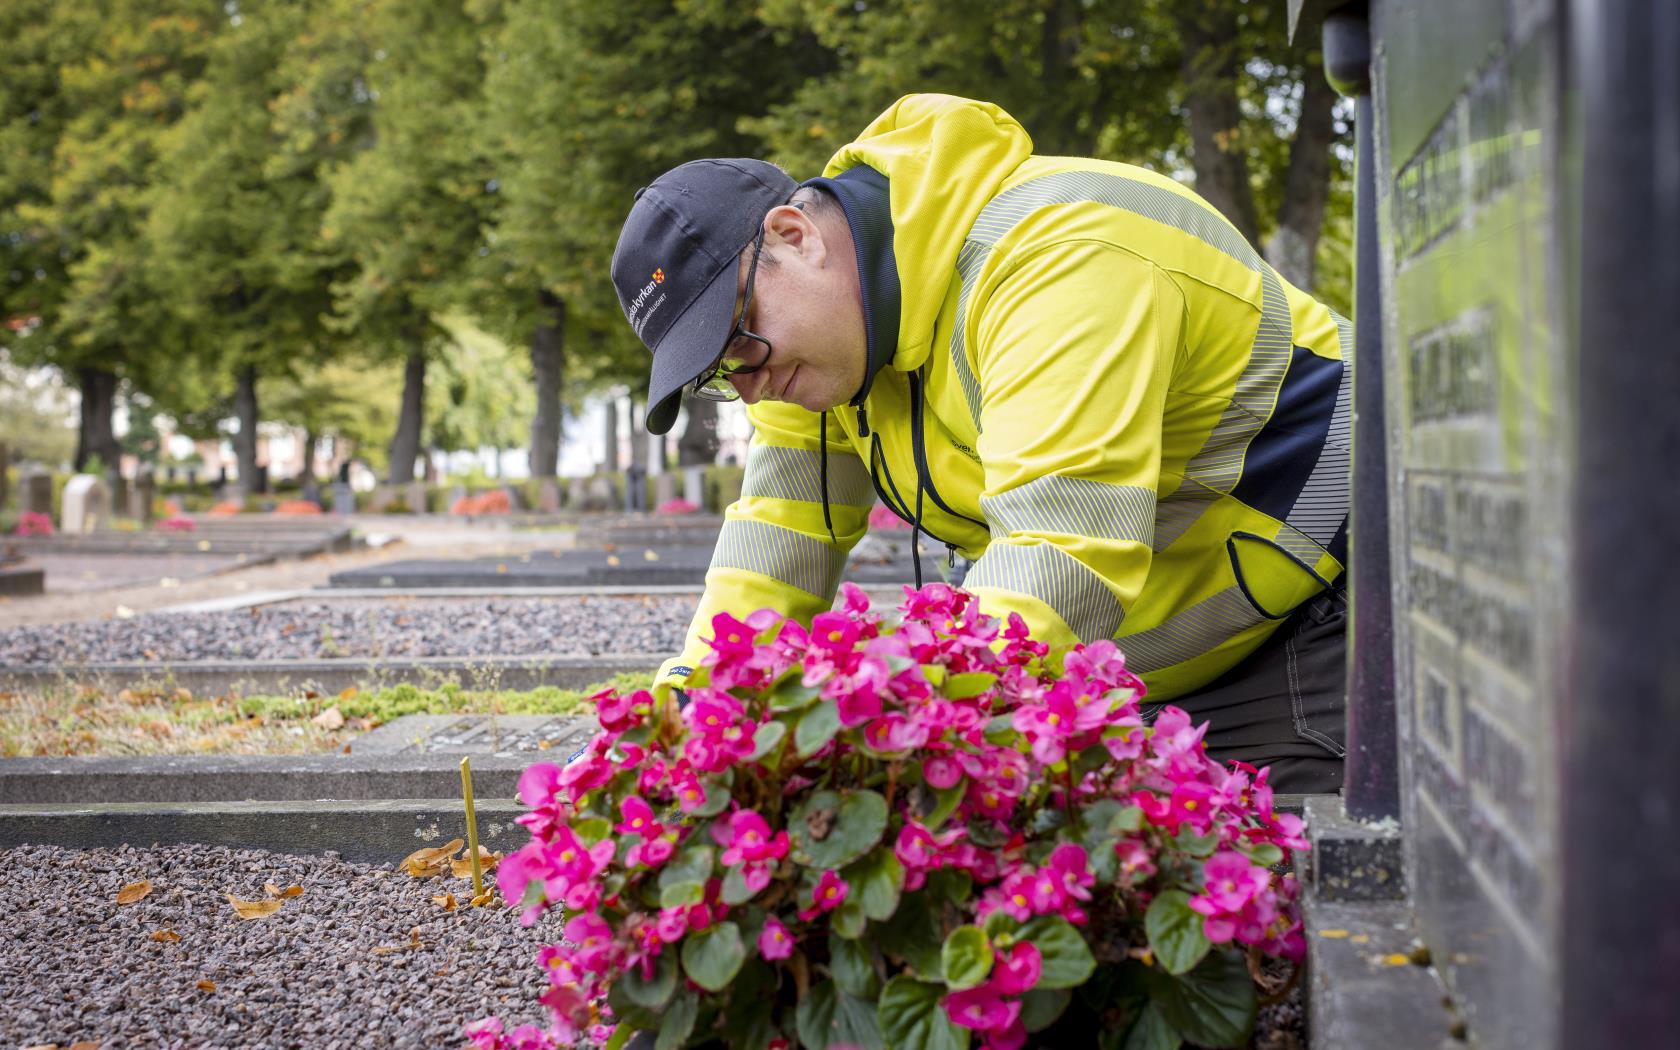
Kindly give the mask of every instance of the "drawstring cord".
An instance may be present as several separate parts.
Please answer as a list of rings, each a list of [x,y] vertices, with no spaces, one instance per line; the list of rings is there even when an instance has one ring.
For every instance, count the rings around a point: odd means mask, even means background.
[[[819,469],[822,504],[825,526],[832,542],[837,545],[837,540],[832,523],[829,496],[827,461],[827,444],[826,429],[827,411],[819,415]]]

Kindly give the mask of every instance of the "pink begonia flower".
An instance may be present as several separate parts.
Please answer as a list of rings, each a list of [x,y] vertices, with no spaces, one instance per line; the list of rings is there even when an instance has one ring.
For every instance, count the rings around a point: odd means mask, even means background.
[[[1271,874],[1267,869],[1234,852],[1224,851],[1215,854],[1203,864],[1205,888],[1202,893],[1224,912],[1236,912],[1271,886]]]
[[[640,724],[644,715],[652,710],[654,702],[651,692],[641,689],[627,695],[621,695],[609,688],[593,695],[589,699],[595,702],[598,720],[604,729],[616,732],[622,732]]]
[[[631,847],[626,853],[625,866],[632,868],[639,866],[657,868],[667,861],[675,852],[675,833],[664,832],[658,837]]]
[[[889,712],[870,721],[864,731],[864,738],[869,747],[882,753],[903,752],[924,746],[928,740],[928,730],[897,712]]]
[[[842,583],[840,588],[843,611],[852,616],[857,616],[867,612],[870,607],[870,602],[866,593],[854,583],[847,581]]]
[[[977,987],[951,993],[942,1001],[951,1022],[963,1027],[983,1032],[1001,1031],[1013,1025],[1019,1016],[1021,1005],[1020,1000],[1006,1000],[990,982]]]
[[[1033,988],[1037,983],[1042,971],[1042,957],[1038,948],[1028,941],[1018,941],[1006,950],[1000,950],[997,954],[990,982],[998,993],[1004,995],[1021,995]]]
[[[603,973],[609,968],[613,949],[613,932],[611,926],[599,916],[591,913],[574,915],[567,923],[563,933],[564,938],[575,946],[572,957],[579,967],[591,973]]]
[[[606,1046],[611,1040],[617,1028],[617,1024],[609,1024],[599,1023],[589,1027],[587,1033],[590,1040],[597,1046]]]
[[[800,921],[809,921],[818,915],[838,908],[845,900],[849,891],[849,885],[834,870],[830,869],[822,872],[812,891],[812,908],[798,911]]]
[[[688,930],[687,907],[677,906],[660,910],[655,925],[655,929],[660,939],[666,943],[671,943],[681,938]]]
[[[713,635],[710,643],[717,661],[749,659],[753,653],[756,633],[746,624],[726,612],[719,612],[713,618],[711,623]]]
[[[795,946],[784,925],[773,916],[767,919],[758,939],[759,954],[767,961],[775,961],[790,957]]]
[[[962,776],[961,766],[953,759],[945,756],[938,756],[927,759],[922,766],[924,779],[930,787],[939,790],[947,789],[958,783]]]
[[[1009,1026],[988,1031],[984,1035],[986,1050],[1018,1050],[1025,1045],[1027,1033],[1024,1024],[1018,1017]]]
[[[867,687],[841,692],[835,697],[839,722],[843,728],[853,728],[881,715],[883,708],[881,696],[874,688]]]
[[[1129,883],[1143,880],[1153,875],[1157,870],[1153,860],[1153,854],[1146,842],[1136,838],[1121,838],[1114,846],[1120,865],[1120,874]]]
[[[579,1035],[592,1021],[588,998],[578,989],[552,985],[538,997],[539,1001],[549,1008],[553,1031],[562,1046],[573,1046]],[[515,1029],[504,1046],[508,1050],[556,1050],[556,1046],[542,1030],[532,1024]]]
[[[538,950],[538,965],[548,976],[551,983],[562,985],[582,985],[588,981],[588,976],[578,965],[573,957],[574,948],[564,945],[547,945]]]
[[[860,635],[859,625],[849,616],[842,612],[829,611],[815,615],[808,636],[810,649],[834,656],[850,653],[854,648]]]
[[[1113,759],[1122,762],[1138,758],[1142,753],[1147,737],[1142,728],[1142,718],[1135,716],[1124,716],[1110,722],[1110,731],[1104,733],[1102,743]],[[1120,732],[1113,732],[1116,728]]]
[[[464,1034],[477,1050],[499,1050],[502,1044],[503,1024],[499,1017],[491,1016],[465,1025]]]
[[[644,839],[651,838],[663,833],[664,827],[655,820],[653,810],[645,800],[635,795],[629,795],[620,803],[620,810],[624,820],[613,828],[615,832],[622,835],[641,835]]]
[[[706,804],[707,794],[693,771],[685,766],[673,767],[670,778],[672,786],[679,807],[684,813],[693,812]]]

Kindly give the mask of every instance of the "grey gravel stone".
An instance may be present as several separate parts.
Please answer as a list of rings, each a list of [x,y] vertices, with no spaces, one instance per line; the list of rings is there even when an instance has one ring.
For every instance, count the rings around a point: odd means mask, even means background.
[[[375,599],[348,601],[302,601],[224,612],[137,615],[133,619],[20,626],[0,631],[0,663],[24,666],[136,661],[270,660],[366,657],[370,658],[678,652],[698,595],[539,598]]]
[[[521,928],[516,908],[466,906],[470,885],[454,878],[416,880],[389,867],[204,846],[82,851],[28,845],[0,853],[0,912],[7,917],[0,939],[0,1046],[97,1042],[106,1047],[189,1047],[462,1046],[465,1023],[498,1012],[508,1024],[547,1023],[537,999],[546,983],[534,960],[540,945],[559,940],[552,922]],[[271,917],[247,921],[237,918],[224,894],[262,900],[264,882],[306,888]],[[123,884],[150,879],[153,891],[136,904],[118,907],[114,898]],[[462,905],[447,913],[430,898],[453,891]],[[177,944],[150,940],[162,928],[181,935]],[[214,993],[196,987],[204,980],[215,982]]]

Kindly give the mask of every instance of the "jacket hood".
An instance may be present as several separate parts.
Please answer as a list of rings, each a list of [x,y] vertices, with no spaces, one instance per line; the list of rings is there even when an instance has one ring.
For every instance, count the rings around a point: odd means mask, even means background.
[[[996,105],[948,95],[918,94],[903,97],[832,157],[822,174],[831,178],[861,163],[885,175],[889,181],[893,240],[903,301],[893,367],[903,371],[915,370],[928,358],[933,330],[963,243],[981,210],[1032,152],[1031,138],[1017,121]]]

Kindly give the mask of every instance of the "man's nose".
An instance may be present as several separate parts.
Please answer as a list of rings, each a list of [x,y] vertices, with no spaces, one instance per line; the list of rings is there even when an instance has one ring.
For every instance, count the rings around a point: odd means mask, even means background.
[[[756,404],[769,387],[769,372],[765,368],[754,372],[729,376],[728,381],[735,387],[742,401],[748,404]]]

